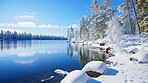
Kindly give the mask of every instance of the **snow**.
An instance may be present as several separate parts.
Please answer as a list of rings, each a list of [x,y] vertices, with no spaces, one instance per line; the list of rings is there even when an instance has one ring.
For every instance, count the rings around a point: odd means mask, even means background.
[[[102,48],[111,47],[112,49],[111,53],[115,55],[115,56],[108,58],[106,61],[110,62],[110,64],[106,64],[106,67],[105,64],[103,62],[97,61],[92,61],[86,64],[82,70],[83,71],[87,71],[91,69],[92,71],[96,71],[104,74],[96,78],[89,77],[89,79],[87,79],[87,82],[82,79],[81,80],[79,79],[77,80],[82,81],[77,83],[111,83],[109,82],[118,83],[148,83],[148,47],[148,43],[146,42],[141,41],[146,38],[142,37],[144,36],[138,35],[122,35],[122,38],[119,44],[109,44],[109,42],[106,42],[105,39],[101,40],[98,40],[94,43],[89,41],[88,44],[92,45],[89,47],[95,47],[94,50],[97,50],[97,48]],[[82,76],[76,73],[74,74],[76,75],[72,75],[70,78],[68,74],[66,77],[67,79],[71,80],[73,76],[76,77],[79,75],[80,79],[81,77]],[[99,46],[98,42],[100,42],[103,41],[106,43],[105,46]],[[139,60],[137,61],[132,61],[131,62],[130,57],[134,57],[135,58]],[[130,53],[132,51],[135,53]],[[144,63],[139,63],[139,62],[143,62]],[[145,41],[147,41],[146,39]],[[121,46],[118,46],[119,45]]]
[[[121,42],[122,28],[122,27],[118,20],[114,17],[111,18],[113,19],[109,21],[108,28],[106,31],[107,36],[106,37],[106,38],[110,45],[111,44],[117,44]]]
[[[53,76],[50,77],[46,79],[42,79],[41,82],[44,82],[49,80],[55,77]]]
[[[71,72],[59,83],[87,83],[87,82],[90,78],[86,73],[80,70],[75,70]]]
[[[72,43],[73,43],[75,39],[74,36],[73,28],[72,25],[69,29],[68,27],[67,36],[69,42],[72,41]]]
[[[54,72],[58,73],[58,74],[66,76],[66,75],[70,73],[68,72],[60,69],[56,69]]]
[[[111,64],[107,64],[109,70],[102,75],[97,78],[93,78],[96,80],[103,83],[111,83],[109,82],[118,83],[147,83],[148,81],[148,63],[147,65],[148,57],[148,43],[144,43],[141,41],[143,37],[140,35],[125,35],[121,36],[123,37],[120,44],[123,50],[119,51],[118,52],[115,48],[117,47],[112,44],[107,45],[110,46],[113,48],[113,49],[115,56],[113,57],[108,58],[107,61],[111,62]],[[133,57],[138,59],[138,63],[137,61],[132,61],[131,62],[130,57]],[[131,53],[128,52],[132,51],[136,53],[135,54]],[[143,63],[139,63],[139,61],[145,62]],[[113,73],[115,74],[111,74],[111,72]]]
[[[133,57],[137,59],[138,59],[139,62],[148,62],[148,50],[143,50],[138,52],[131,57]]]
[[[144,83],[148,82],[148,64],[140,64],[137,62],[133,62],[129,60],[129,56],[128,54],[126,55],[127,54],[124,55],[120,53],[116,53],[116,56],[114,57],[112,57],[106,60],[113,62],[112,63],[109,68],[115,69],[115,70],[119,72],[115,75],[102,75],[99,77],[95,79],[97,80],[104,83],[112,82],[117,83],[126,83],[124,82],[131,83]]]
[[[98,61],[92,61],[88,63],[83,67],[82,71],[93,71],[98,72],[102,74],[104,73],[104,72],[107,68],[106,64],[104,62]]]
[[[82,70],[81,72],[79,69],[79,73],[74,73],[69,76],[71,74],[69,74],[65,77],[67,80],[71,80],[71,79],[78,83],[111,83],[109,82],[118,83],[148,83],[148,36],[145,35],[147,34],[146,32],[141,34],[136,34],[134,24],[133,25],[133,29],[135,33],[131,35],[131,30],[128,22],[123,18],[126,18],[128,13],[127,14],[125,8],[127,5],[126,1],[118,7],[121,13],[126,12],[123,15],[119,16],[122,20],[120,21],[124,21],[124,24],[120,24],[123,22],[121,22],[117,19],[119,17],[114,17],[114,15],[111,20],[106,22],[107,26],[107,29],[104,30],[105,34],[101,36],[105,36],[101,38],[100,39],[96,37],[96,34],[101,34],[101,31],[100,33],[94,32],[96,31],[94,28],[97,21],[99,22],[100,19],[94,19],[98,17],[98,16],[94,14],[93,20],[89,22],[91,23],[85,26],[89,28],[90,28],[87,34],[89,34],[88,39],[89,37],[88,41],[85,37],[88,36],[85,34],[84,33],[84,26],[81,25],[86,24],[84,23],[80,23],[81,26],[79,31],[82,29],[81,34],[83,35],[79,35],[77,36],[81,37],[79,42],[78,45],[87,45],[92,49],[90,50],[101,51],[97,48],[99,48],[103,49],[104,52],[106,48],[110,47],[111,49],[111,54],[115,55],[116,56],[112,56],[105,61],[109,63],[110,64],[106,64],[102,62],[98,61],[92,61],[86,64]],[[89,80],[86,75],[86,77],[85,80],[80,78],[84,77],[84,72],[92,70],[90,71],[96,71],[104,75],[102,75],[96,78],[89,77]],[[98,12],[96,12],[97,7],[95,8],[93,8],[94,5],[95,7],[97,3],[95,3],[88,8],[92,9],[92,10],[88,12],[95,13],[100,13],[100,11]],[[100,43],[104,43],[105,44],[104,46],[100,46]],[[136,59],[134,60],[136,61],[131,61],[131,57]],[[104,2],[102,3],[107,3],[107,1],[105,0]],[[110,9],[109,7],[108,5],[108,9]],[[94,2],[97,1],[95,0],[94,0]],[[100,28],[102,27],[97,26]],[[101,6],[99,3],[98,6],[100,5]],[[68,82],[71,83],[71,81]]]

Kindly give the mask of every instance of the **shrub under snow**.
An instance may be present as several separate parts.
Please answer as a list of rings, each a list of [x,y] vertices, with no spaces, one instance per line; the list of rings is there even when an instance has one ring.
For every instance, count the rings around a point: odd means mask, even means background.
[[[131,57],[133,57],[137,59],[138,59],[139,62],[148,62],[148,51],[144,50],[143,51],[139,51],[135,54]]]
[[[112,17],[112,21],[111,19],[108,24],[108,28],[106,32],[107,36],[106,38],[108,42],[108,43],[112,44],[116,44],[120,43],[121,39],[122,39],[121,36],[123,32],[122,26],[121,25],[118,20],[114,17]]]

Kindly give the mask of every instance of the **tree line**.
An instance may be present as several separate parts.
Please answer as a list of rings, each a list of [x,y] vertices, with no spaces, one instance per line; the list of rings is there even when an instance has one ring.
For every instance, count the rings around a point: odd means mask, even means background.
[[[24,32],[20,33],[16,32],[17,31],[12,32],[8,30],[6,31],[1,30],[0,36],[0,40],[66,40],[67,38],[63,36],[54,36],[44,35],[40,34],[34,35],[33,34]]]

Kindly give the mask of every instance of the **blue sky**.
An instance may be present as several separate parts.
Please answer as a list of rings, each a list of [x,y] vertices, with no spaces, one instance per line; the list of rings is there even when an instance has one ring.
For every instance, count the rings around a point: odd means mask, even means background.
[[[56,35],[63,36],[63,35],[66,36],[67,34],[67,28],[72,24],[76,31],[77,30],[79,21],[80,20],[82,16],[92,14],[87,12],[88,8],[91,4],[91,1],[93,0],[0,0],[0,29],[8,30],[8,29],[12,31],[26,32],[36,34]],[[116,7],[113,9],[117,9],[117,6],[122,2],[118,0],[113,0],[111,5],[113,5]],[[102,0],[97,0],[100,1]]]

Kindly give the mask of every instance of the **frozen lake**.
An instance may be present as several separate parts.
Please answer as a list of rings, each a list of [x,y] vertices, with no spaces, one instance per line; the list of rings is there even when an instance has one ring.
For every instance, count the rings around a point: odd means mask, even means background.
[[[54,76],[54,78],[50,80],[47,81],[47,83],[59,83],[63,78],[63,77],[55,73],[54,70],[59,69],[61,69],[69,72],[73,70],[77,70],[82,69],[83,66],[90,61],[94,60],[98,60],[105,61],[105,59],[104,54],[101,54],[95,51],[88,49],[87,46],[79,46],[75,44],[69,44],[64,40],[29,40],[27,41],[0,41],[0,83],[41,83],[41,80],[44,79]]]

